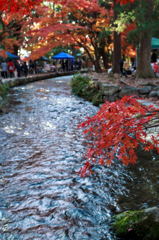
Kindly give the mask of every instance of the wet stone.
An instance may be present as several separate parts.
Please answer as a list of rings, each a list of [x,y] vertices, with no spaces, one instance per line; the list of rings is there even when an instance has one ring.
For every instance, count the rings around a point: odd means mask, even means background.
[[[148,96],[149,97],[157,97],[157,95],[156,91],[151,91]]]

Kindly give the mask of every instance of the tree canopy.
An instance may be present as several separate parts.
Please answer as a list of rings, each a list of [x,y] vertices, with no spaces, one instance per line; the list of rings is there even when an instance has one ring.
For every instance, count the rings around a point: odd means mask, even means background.
[[[154,77],[150,64],[151,48],[151,38],[154,32],[157,35],[158,23],[159,0],[118,0],[114,1],[90,0],[59,0],[49,1],[36,0],[12,0],[1,0],[0,5],[0,38],[1,46],[9,46],[12,50],[12,46],[16,44],[24,47],[31,52],[31,58],[36,59],[50,51],[55,47],[61,46],[65,47],[74,46],[74,48],[83,48],[96,68],[96,71],[101,71],[101,69],[99,61],[102,55],[104,66],[108,68],[108,62],[107,57],[112,50],[115,59],[115,64],[117,69],[121,53],[117,50],[121,47],[122,53],[130,57],[135,57],[136,53],[135,49],[139,41],[140,45],[137,73],[137,77]],[[18,34],[18,39],[15,38],[13,32]],[[118,33],[113,35],[114,30]],[[119,33],[121,33],[121,44],[120,37]],[[115,42],[119,43],[116,46]]]

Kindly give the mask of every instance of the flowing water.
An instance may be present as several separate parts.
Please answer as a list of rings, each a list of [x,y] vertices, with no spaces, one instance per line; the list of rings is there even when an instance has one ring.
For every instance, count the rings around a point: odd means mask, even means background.
[[[70,77],[61,77],[28,84],[11,89],[4,103],[4,113],[0,115],[0,239],[5,240],[36,240],[40,239],[51,240],[115,240],[117,239],[110,226],[109,221],[104,221],[118,212],[126,210],[144,209],[144,208],[158,205],[159,189],[159,157],[140,150],[138,155],[139,159],[139,163],[134,166],[126,167],[115,161],[111,167],[94,167],[94,176],[87,176],[84,180],[78,175],[78,171],[84,163],[83,157],[89,143],[88,139],[82,135],[81,129],[77,129],[78,124],[82,122],[86,116],[93,116],[99,109],[92,104],[72,95],[69,85]]]

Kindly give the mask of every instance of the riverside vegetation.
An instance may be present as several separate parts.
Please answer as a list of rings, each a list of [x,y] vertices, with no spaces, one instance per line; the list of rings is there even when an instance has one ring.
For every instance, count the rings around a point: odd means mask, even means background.
[[[92,80],[87,76],[83,76],[79,74],[76,74],[72,79],[70,85],[73,93],[78,96],[84,98],[84,99],[93,103],[93,105],[98,106],[99,106],[99,104],[103,103],[103,97],[101,91],[98,89],[96,84],[94,84]]]
[[[9,89],[9,85],[7,84],[2,84],[4,85],[0,85],[0,96],[3,98],[7,93]]]
[[[7,84],[1,84],[0,87],[0,112],[2,112],[2,100],[5,96],[7,93],[9,89],[9,85]]]
[[[138,239],[149,240],[153,239],[154,240],[158,240],[159,234],[159,224],[158,219],[155,219],[156,213],[158,211],[157,206],[153,208],[147,209],[147,211],[143,210],[137,211],[129,211],[119,214],[118,215],[114,217],[116,223],[112,224],[117,236],[126,238],[127,239]],[[154,214],[150,211],[155,210]]]

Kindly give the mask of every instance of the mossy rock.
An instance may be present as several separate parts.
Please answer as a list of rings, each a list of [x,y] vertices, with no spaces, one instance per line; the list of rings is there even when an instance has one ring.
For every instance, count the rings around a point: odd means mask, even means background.
[[[159,238],[159,208],[155,207],[154,208],[150,208],[145,210],[135,211],[129,211],[119,214],[114,217],[115,218],[115,222],[113,225],[113,227],[115,231],[117,236],[126,238],[127,239],[132,238],[130,239],[138,240],[136,239],[145,240],[158,240]]]

